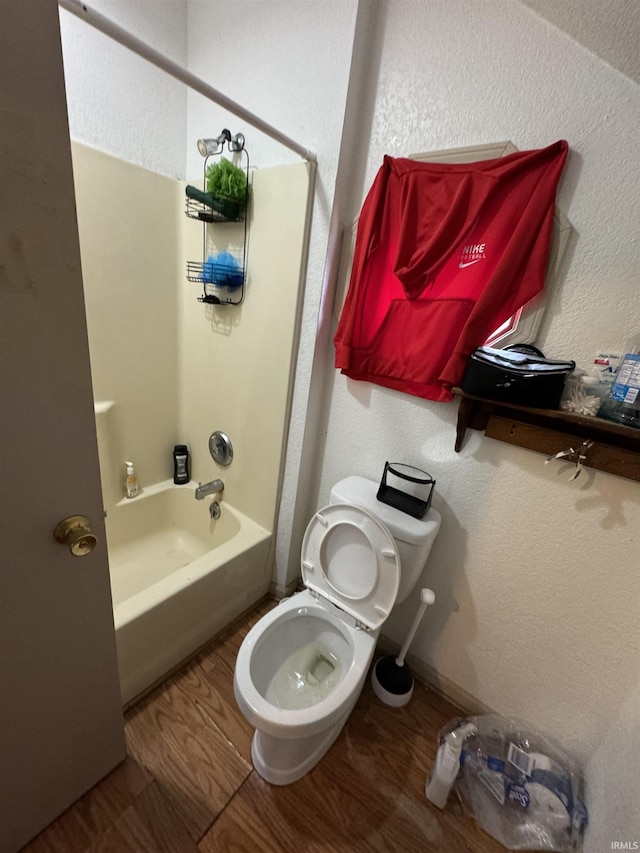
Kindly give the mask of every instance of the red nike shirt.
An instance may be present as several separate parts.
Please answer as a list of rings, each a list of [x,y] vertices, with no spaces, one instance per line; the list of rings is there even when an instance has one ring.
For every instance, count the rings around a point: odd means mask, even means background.
[[[349,288],[335,337],[336,365],[344,374],[429,399],[444,401],[452,399],[451,388],[460,383],[469,355],[496,328],[543,289],[553,220],[556,190],[569,148],[563,139],[544,149],[514,153],[503,158],[467,164],[436,164],[386,156],[361,210]]]

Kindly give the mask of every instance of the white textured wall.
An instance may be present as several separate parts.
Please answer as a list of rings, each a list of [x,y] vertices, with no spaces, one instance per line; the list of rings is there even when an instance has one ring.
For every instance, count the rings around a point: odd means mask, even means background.
[[[185,178],[187,101],[186,87],[65,10],[60,10],[60,18],[70,131],[73,139],[127,161],[174,178]],[[186,0],[90,0],[89,6],[181,65],[187,65],[187,29]]]
[[[523,0],[524,3],[533,9],[635,81],[640,83],[640,11],[636,0],[560,0]]]
[[[330,376],[324,447],[314,449],[319,479],[314,505],[327,502],[331,483],[350,472],[379,478],[385,459],[403,460],[429,470],[438,479],[437,505],[444,520],[423,581],[434,588],[438,599],[418,633],[413,650],[422,661],[499,712],[520,715],[562,740],[588,767],[589,802],[596,821],[586,847],[592,852],[610,849],[610,840],[640,840],[638,762],[638,682],[640,674],[640,580],[637,556],[640,544],[640,489],[636,483],[593,471],[574,483],[567,483],[568,472],[557,466],[543,466],[543,456],[470,434],[462,454],[453,453],[456,405],[431,403],[372,385],[351,381],[332,371],[333,348],[327,354]],[[383,5],[381,65],[374,105],[371,139],[362,139],[360,152],[367,162],[366,182],[351,211],[356,213],[385,153],[396,155],[510,139],[521,149],[539,147],[565,137],[572,149],[558,201],[576,228],[566,277],[552,298],[538,343],[549,353],[586,363],[600,346],[620,343],[640,329],[638,221],[640,205],[637,165],[640,161],[640,93],[638,86],[516,2],[391,0]],[[419,602],[416,593],[388,620],[384,631],[398,643]]]

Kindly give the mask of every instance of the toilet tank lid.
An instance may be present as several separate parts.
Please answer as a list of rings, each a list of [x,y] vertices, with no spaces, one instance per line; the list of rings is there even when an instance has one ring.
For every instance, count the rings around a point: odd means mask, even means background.
[[[332,503],[348,503],[364,507],[375,514],[389,530],[396,539],[417,545],[426,544],[435,537],[440,527],[441,517],[437,511],[431,507],[423,519],[417,519],[378,500],[377,495],[379,484],[362,476],[352,475],[336,483],[331,490],[330,499]]]

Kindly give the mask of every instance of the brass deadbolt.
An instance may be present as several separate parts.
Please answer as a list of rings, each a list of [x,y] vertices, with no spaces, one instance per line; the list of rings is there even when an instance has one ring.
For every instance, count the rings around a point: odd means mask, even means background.
[[[90,521],[86,516],[77,515],[71,516],[59,522],[54,531],[53,535],[57,542],[66,545],[69,549],[72,555],[79,557],[89,554],[94,548],[97,543],[97,538],[91,531]]]

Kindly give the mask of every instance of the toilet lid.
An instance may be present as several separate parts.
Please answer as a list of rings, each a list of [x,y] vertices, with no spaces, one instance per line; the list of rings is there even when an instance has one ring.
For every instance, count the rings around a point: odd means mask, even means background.
[[[400,560],[395,540],[381,521],[366,509],[348,504],[332,504],[319,510],[307,526],[302,545],[302,575],[305,585],[318,593],[372,629],[379,627],[385,621],[396,599],[400,577]]]

